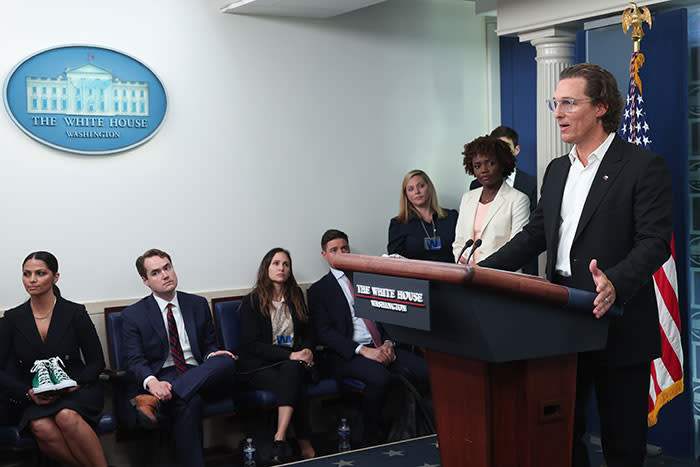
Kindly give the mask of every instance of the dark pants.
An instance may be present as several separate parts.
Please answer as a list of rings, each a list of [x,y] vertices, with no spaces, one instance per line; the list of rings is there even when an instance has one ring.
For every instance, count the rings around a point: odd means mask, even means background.
[[[374,440],[378,435],[378,421],[383,403],[391,382],[393,373],[407,372],[411,375],[410,379],[417,389],[425,394],[429,391],[429,374],[425,360],[411,353],[397,348],[396,353],[397,358],[392,364],[386,367],[375,361],[356,354],[349,360],[341,360],[336,370],[339,377],[343,378],[347,377],[359,380],[366,384],[363,394],[363,419],[365,430],[365,440]]]
[[[650,376],[650,362],[625,366],[608,367],[601,365],[596,352],[587,352],[578,354],[572,461],[573,467],[590,467],[588,452],[583,439],[586,432],[587,414],[591,392],[595,389],[601,428],[601,439],[604,456],[608,467],[642,467],[646,456],[648,399]],[[574,288],[576,283],[569,277],[563,277],[555,274],[552,282]]]
[[[172,422],[176,453],[182,465],[189,467],[204,467],[202,422],[203,414],[203,399],[215,399],[231,393],[233,379],[235,371],[235,361],[225,354],[207,359],[200,366],[189,366],[188,371],[178,376],[174,367],[168,367],[161,370],[157,375],[158,380],[171,382],[173,397],[169,402],[162,405],[161,410]]]
[[[586,429],[586,416],[592,387],[595,391],[600,419],[602,448],[608,467],[643,467],[646,452],[648,399],[650,371],[650,363],[614,368],[603,367],[595,362],[592,353],[581,353],[579,357],[577,372],[577,392],[575,408],[573,458],[573,467],[589,467],[590,463],[586,446],[583,440]]]
[[[294,428],[297,439],[307,439],[311,432],[309,417],[309,401],[307,379],[307,371],[301,363],[297,361],[289,360],[275,366],[251,373],[247,379],[247,383],[251,388],[268,390],[274,392],[276,396],[277,406],[292,406],[294,410],[291,422]]]

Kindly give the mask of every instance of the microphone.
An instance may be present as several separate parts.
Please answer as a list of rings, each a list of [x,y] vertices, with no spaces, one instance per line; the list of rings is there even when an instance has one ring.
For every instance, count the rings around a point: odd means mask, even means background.
[[[464,247],[463,247],[457,260],[456,263],[459,264],[461,257],[462,259],[463,254],[467,248],[471,246],[474,242],[470,237],[465,243]]]
[[[477,239],[471,249],[466,262],[468,264],[470,260],[476,249],[482,245],[482,241],[481,239]]]

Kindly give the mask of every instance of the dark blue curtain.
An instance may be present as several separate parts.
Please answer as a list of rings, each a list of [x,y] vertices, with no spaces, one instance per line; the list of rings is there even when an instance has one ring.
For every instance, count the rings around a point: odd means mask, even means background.
[[[528,42],[520,43],[517,38],[501,37],[500,42],[501,112],[501,121],[503,125],[513,128],[519,135],[519,144],[521,148],[517,164],[519,169],[533,175],[537,174],[536,133],[536,78],[537,72],[535,59],[536,53],[535,47]]]
[[[649,434],[650,443],[662,446],[665,453],[686,458],[693,456],[693,426],[690,400],[691,390],[689,384],[692,377],[688,372],[689,355],[687,342],[688,328],[688,220],[689,216],[688,201],[688,57],[687,12],[684,8],[655,15],[652,29],[643,37],[641,50],[647,59],[640,73],[647,115],[653,138],[652,149],[663,156],[669,164],[674,190],[674,208],[676,260],[679,286],[679,301],[683,329],[682,333],[685,358],[685,392],[661,408],[657,425],[651,428]]]

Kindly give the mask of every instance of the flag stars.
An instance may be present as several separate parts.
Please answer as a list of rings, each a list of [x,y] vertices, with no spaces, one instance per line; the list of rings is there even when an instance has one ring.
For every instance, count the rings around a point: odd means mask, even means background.
[[[404,454],[404,452],[402,451],[398,451],[391,450],[381,453],[387,455],[390,457],[399,456],[403,456]]]
[[[354,467],[354,461],[346,461],[341,459],[339,462],[332,463],[338,467]]]

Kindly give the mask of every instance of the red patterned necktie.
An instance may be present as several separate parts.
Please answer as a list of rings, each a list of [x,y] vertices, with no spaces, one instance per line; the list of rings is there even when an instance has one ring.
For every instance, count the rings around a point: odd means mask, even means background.
[[[180,375],[185,372],[187,368],[179,338],[176,322],[172,312],[173,304],[168,302],[167,309],[167,317],[169,341],[170,349],[176,369],[176,373]]]
[[[375,321],[361,317],[371,336],[373,345],[378,348],[382,345],[381,336],[377,325]],[[355,297],[354,288],[350,280],[347,275],[343,275],[352,297],[352,304],[354,308],[354,299]]]

